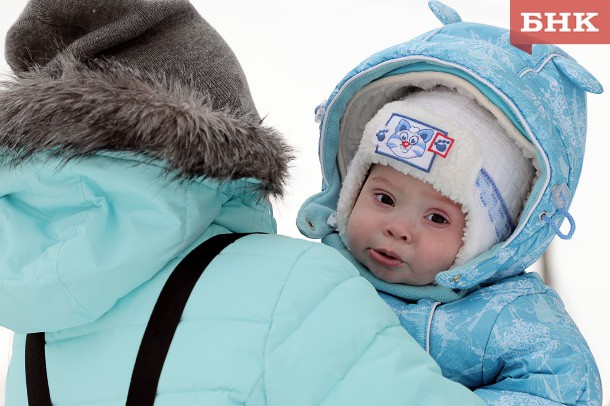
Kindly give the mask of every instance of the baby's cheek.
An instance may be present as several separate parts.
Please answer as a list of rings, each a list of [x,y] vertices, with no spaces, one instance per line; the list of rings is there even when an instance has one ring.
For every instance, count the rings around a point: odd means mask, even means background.
[[[348,250],[352,252],[353,255],[357,257],[357,259],[361,260],[361,251],[363,247],[366,243],[367,238],[366,225],[364,221],[358,221],[358,218],[353,221],[348,222],[346,241]]]
[[[356,236],[357,238],[354,222],[350,220],[347,225],[346,240],[347,248],[351,251],[354,247],[356,243]]]

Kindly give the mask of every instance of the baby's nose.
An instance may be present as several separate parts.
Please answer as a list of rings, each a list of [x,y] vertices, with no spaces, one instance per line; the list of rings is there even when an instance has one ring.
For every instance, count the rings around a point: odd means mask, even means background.
[[[412,228],[406,224],[402,223],[391,223],[386,227],[385,234],[391,238],[398,239],[407,243],[413,243],[413,235]]]

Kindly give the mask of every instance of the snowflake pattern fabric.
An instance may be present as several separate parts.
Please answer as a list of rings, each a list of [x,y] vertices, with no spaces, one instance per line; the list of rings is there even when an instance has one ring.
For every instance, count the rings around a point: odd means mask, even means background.
[[[446,304],[435,306],[433,302],[425,299],[415,302],[406,301],[383,293],[379,294],[398,316],[401,324],[439,364],[445,376],[472,389],[490,405],[599,405],[601,401],[601,380],[589,348],[555,292],[543,284],[537,274],[527,274],[511,278],[479,290],[463,299]]]
[[[337,249],[357,266],[362,276],[369,280],[396,314],[405,328],[438,362],[446,376],[471,388],[490,405],[601,405],[601,382],[595,362],[585,341],[555,292],[544,285],[536,275],[523,272],[544,253],[556,233],[541,217],[543,213],[558,225],[564,216],[552,198],[554,186],[565,187],[573,197],[583,163],[587,117],[585,92],[602,93],[602,88],[598,81],[563,50],[553,45],[534,45],[530,55],[510,45],[510,32],[505,29],[473,23],[461,22],[451,9],[434,0],[430,6],[444,26],[370,56],[343,78],[326,101],[320,123],[320,158],[323,176],[323,191],[305,201],[298,215],[297,224],[304,235],[310,238],[321,238],[323,242]],[[513,233],[507,240],[472,260],[437,275],[435,284],[424,286],[390,284],[378,279],[354,259],[327,220],[335,212],[341,184],[337,161],[341,120],[351,98],[364,87],[378,79],[405,73],[427,71],[449,73],[467,80],[499,108],[535,147],[539,174]]]

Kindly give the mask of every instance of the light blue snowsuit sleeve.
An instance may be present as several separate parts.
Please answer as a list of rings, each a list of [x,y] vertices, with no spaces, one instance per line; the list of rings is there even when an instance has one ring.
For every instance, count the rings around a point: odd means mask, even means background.
[[[601,405],[601,383],[599,373],[589,348],[577,327],[566,312],[558,296],[552,290],[545,293],[521,296],[509,304],[500,312],[491,332],[483,360],[483,379],[490,383],[474,391],[489,404],[550,405]]]

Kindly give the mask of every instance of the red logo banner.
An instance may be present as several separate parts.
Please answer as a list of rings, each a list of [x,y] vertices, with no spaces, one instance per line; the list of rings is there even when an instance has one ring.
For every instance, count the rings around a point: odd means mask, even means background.
[[[531,54],[531,44],[610,44],[610,1],[606,0],[510,0],[510,40],[511,44]]]

